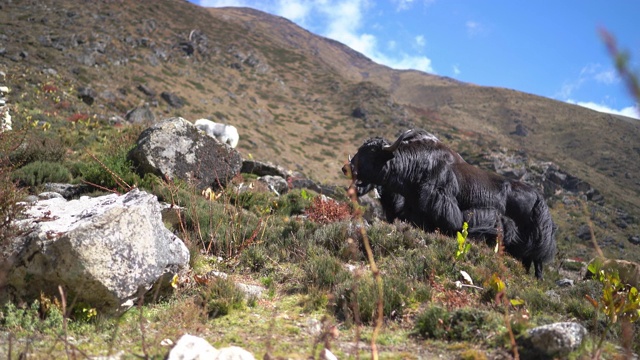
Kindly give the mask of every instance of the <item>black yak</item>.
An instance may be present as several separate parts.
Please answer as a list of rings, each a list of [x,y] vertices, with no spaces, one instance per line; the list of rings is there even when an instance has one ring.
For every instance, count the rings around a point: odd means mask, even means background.
[[[469,236],[491,241],[501,236],[506,252],[521,260],[528,272],[533,262],[536,278],[543,279],[543,264],[552,260],[556,250],[554,225],[548,208],[542,196],[531,186],[473,166],[464,161],[461,156],[441,142],[433,135],[420,128],[404,132],[392,145],[380,137],[367,140],[348,164],[343,167],[343,172],[351,176],[359,196],[374,186],[381,192],[381,201],[388,221],[392,221],[397,218],[411,223],[427,231],[437,231],[452,236],[461,230],[464,221],[469,224]]]

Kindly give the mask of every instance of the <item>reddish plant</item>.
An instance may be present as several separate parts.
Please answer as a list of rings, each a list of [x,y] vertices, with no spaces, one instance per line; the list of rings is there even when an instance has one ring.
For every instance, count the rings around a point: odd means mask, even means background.
[[[42,91],[45,93],[54,93],[58,91],[59,89],[55,85],[51,84],[44,84],[42,87]]]
[[[89,115],[85,113],[75,113],[66,119],[71,122],[86,121],[88,118],[89,120]]]
[[[339,202],[322,196],[316,196],[312,201],[310,206],[307,208],[306,213],[310,220],[318,223],[325,224],[342,220],[351,217],[351,209],[348,204]]]

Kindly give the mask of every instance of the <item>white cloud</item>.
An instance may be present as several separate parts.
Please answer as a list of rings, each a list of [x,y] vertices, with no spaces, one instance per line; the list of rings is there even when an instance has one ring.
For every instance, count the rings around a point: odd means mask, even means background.
[[[279,0],[276,11],[277,14],[301,25],[306,24],[308,16],[311,12],[312,8],[311,4],[307,1],[289,0]]]
[[[467,31],[468,35],[473,37],[474,36],[480,34],[483,30],[483,26],[479,23],[478,22],[469,20],[465,24]]]
[[[400,58],[392,58],[385,56],[381,54],[379,58],[373,60],[375,61],[384,64],[395,69],[401,69],[405,70],[412,69],[430,73],[435,73],[431,63],[430,59],[424,56],[413,56],[405,54],[400,54]]]
[[[597,82],[609,85],[617,83],[621,80],[620,79],[617,73],[614,69],[610,69],[603,71],[599,72],[594,75],[594,78]]]
[[[461,74],[461,71],[458,65],[459,64],[454,64],[452,67],[452,69],[454,76],[457,76]]]
[[[414,2],[414,0],[395,0],[394,3],[396,3],[396,10],[399,11],[407,10],[411,7]]]
[[[629,117],[637,119],[640,119],[640,110],[635,106],[631,106],[620,109],[621,110],[611,108],[605,105],[592,102],[583,102],[575,101],[570,99],[565,102],[572,104],[578,105],[584,107],[600,112],[607,113]]]
[[[200,5],[204,7],[244,7],[248,6],[248,2],[247,1],[239,0],[201,0],[198,2],[196,2]]]
[[[417,2],[416,0],[393,0],[393,3],[396,4],[396,11],[405,11],[410,9],[413,5],[413,4]],[[426,7],[436,1],[434,0],[423,0],[421,1]]]
[[[426,43],[425,39],[423,35],[419,35],[414,38],[414,42],[415,46],[419,48],[423,48],[426,44]]]

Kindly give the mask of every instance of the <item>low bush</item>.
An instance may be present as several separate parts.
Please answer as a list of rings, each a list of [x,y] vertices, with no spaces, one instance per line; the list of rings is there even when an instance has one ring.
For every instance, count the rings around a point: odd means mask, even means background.
[[[72,179],[71,171],[60,163],[56,163],[40,161],[37,161],[28,163],[28,164],[14,171],[12,175],[12,180],[19,183],[22,186],[27,186],[32,187],[41,185],[48,182],[59,183],[69,183]]]
[[[203,305],[210,318],[220,317],[228,314],[232,311],[241,309],[245,307],[245,294],[236,286],[235,282],[227,278],[215,278],[209,282],[209,284],[200,291],[200,295],[203,301]]]
[[[24,166],[30,163],[38,161],[45,162],[62,162],[66,156],[66,147],[52,134],[39,131],[33,131],[27,133],[24,140],[20,146],[10,153],[9,157],[12,163],[17,166]]]

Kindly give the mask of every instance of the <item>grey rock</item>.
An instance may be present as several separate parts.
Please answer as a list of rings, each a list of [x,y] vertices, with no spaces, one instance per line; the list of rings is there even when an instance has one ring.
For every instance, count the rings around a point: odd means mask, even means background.
[[[284,168],[284,167],[267,162],[264,162],[252,160],[244,160],[242,164],[241,172],[244,173],[254,174],[260,176],[278,176],[286,179],[292,176],[301,176],[301,174],[294,173],[291,171]]]
[[[16,223],[26,231],[24,236],[16,238],[12,245],[16,259],[7,277],[8,288],[13,292],[2,294],[17,299],[36,299],[42,292],[50,296],[59,296],[58,285],[65,289],[67,299],[84,302],[106,313],[122,311],[121,305],[132,301],[156,284],[167,284],[173,275],[188,267],[190,253],[184,243],[163,225],[160,213],[160,205],[154,195],[135,189],[121,196],[114,194],[93,198],[85,197],[70,201],[59,198],[42,200],[24,210],[27,218]]]
[[[640,245],[640,236],[629,236],[628,241],[633,244],[636,245]]]
[[[279,195],[288,192],[288,186],[287,182],[283,177],[277,176],[266,175],[258,178],[257,180],[265,184],[269,189],[269,190],[273,191]]]
[[[556,285],[560,287],[570,287],[574,285],[574,281],[570,279],[564,278],[565,279],[560,279],[556,281]]]
[[[586,241],[591,239],[592,238],[590,229],[588,225],[584,224],[578,228],[576,235],[579,239]]]
[[[148,104],[144,104],[128,111],[125,116],[126,121],[136,124],[151,124],[155,122],[156,118],[154,114],[150,109]]]
[[[44,189],[48,192],[53,192],[61,194],[65,199],[70,200],[78,197],[83,194],[90,192],[92,189],[92,187],[88,185],[80,184],[75,185],[71,184],[55,183],[44,183]]]
[[[572,351],[578,348],[587,334],[586,328],[578,323],[568,322],[561,322],[542,326],[529,330],[528,335],[534,349],[549,356],[558,357],[563,357]]]
[[[44,192],[39,194],[38,195],[38,199],[41,200],[45,200],[49,199],[58,198],[64,199],[64,197],[60,194],[56,192]]]
[[[177,95],[173,93],[169,92],[162,92],[161,94],[161,98],[167,102],[171,107],[176,108],[180,108],[184,106],[184,101]]]
[[[253,298],[261,298],[263,293],[266,291],[266,288],[256,285],[244,284],[240,283],[236,283],[236,287],[244,293],[246,297]]]
[[[247,351],[237,346],[232,346],[219,349],[219,350],[210,345],[207,341],[199,337],[187,334],[184,334],[178,341],[166,357],[167,360],[255,360],[255,357]]]
[[[511,135],[522,136],[520,137],[525,137],[529,135],[529,130],[522,124],[517,124],[514,132],[511,133]]]
[[[143,84],[139,84],[136,88],[144,94],[150,97],[155,97],[156,95],[156,91]]]
[[[86,87],[79,87],[77,90],[78,94],[78,98],[80,98],[84,103],[88,105],[92,105],[95,101],[96,95],[95,91],[90,88]]]
[[[242,166],[241,154],[236,150],[226,145],[220,143],[211,137],[201,134],[189,121],[179,117],[166,119],[143,131],[139,136],[136,147],[129,152],[128,156],[142,176],[148,173],[152,173],[164,179],[182,179],[196,186],[200,191],[209,187],[214,188],[224,187],[232,178],[238,174]]]
[[[188,334],[185,334],[179,339],[166,358],[168,360],[201,360],[214,359],[219,352],[205,340],[199,337]]]

